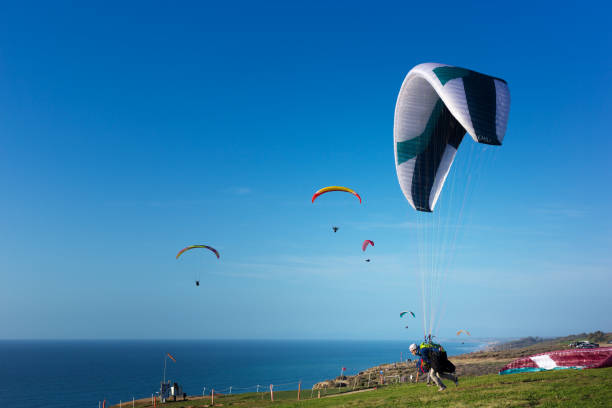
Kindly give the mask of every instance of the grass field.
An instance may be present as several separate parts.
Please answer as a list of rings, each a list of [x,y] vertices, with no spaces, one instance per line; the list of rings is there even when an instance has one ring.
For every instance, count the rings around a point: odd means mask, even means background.
[[[502,376],[496,375],[488,375],[461,379],[458,388],[450,382],[446,391],[440,392],[433,386],[429,387],[422,383],[399,384],[361,392],[322,396],[319,400],[315,391],[311,400],[311,390],[303,390],[301,394],[302,401],[297,402],[297,391],[274,392],[275,401],[271,403],[269,393],[232,395],[216,397],[214,406],[233,407],[384,407],[612,407],[612,368],[584,370],[564,370],[534,373],[525,373]],[[205,399],[199,399],[169,403],[161,405],[170,408],[197,408],[210,406],[211,402],[209,397]],[[150,401],[137,402],[135,406],[141,408],[152,406]],[[131,407],[131,403],[122,406]]]

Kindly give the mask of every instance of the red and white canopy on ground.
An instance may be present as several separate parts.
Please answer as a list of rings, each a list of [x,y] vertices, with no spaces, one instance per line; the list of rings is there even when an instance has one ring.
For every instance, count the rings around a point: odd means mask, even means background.
[[[552,351],[518,359],[504,366],[499,372],[499,374],[509,374],[521,372],[529,372],[559,369],[569,369],[600,368],[612,366],[612,347],[601,347],[603,348],[585,349],[579,349]]]

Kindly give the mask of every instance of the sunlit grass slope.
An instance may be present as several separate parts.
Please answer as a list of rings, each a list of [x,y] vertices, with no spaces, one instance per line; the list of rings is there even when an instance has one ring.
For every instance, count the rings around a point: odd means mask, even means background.
[[[315,399],[311,399],[311,390],[302,390],[301,397],[302,401],[297,401],[297,391],[275,392],[273,403],[269,399],[269,394],[244,394],[215,398],[215,406],[232,407],[405,407],[612,407],[612,368],[584,370],[565,370],[535,373],[526,373],[502,376],[494,375],[467,378],[459,382],[459,388],[449,383],[446,391],[438,392],[436,387],[429,387],[424,384],[402,384],[385,387],[375,390],[329,396],[317,399],[317,392],[312,394]],[[206,407],[210,405],[210,398],[169,403],[162,406],[170,408]],[[136,403],[137,408],[151,407],[151,401],[144,403]]]

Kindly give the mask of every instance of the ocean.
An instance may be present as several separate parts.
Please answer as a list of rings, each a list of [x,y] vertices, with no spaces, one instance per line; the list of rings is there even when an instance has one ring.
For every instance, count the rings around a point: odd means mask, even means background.
[[[218,392],[235,393],[256,391],[258,383],[263,389],[274,383],[274,390],[297,389],[298,382],[302,381],[302,389],[310,389],[315,383],[340,375],[344,366],[346,375],[352,375],[375,365],[399,361],[407,357],[409,343],[405,341],[249,340],[164,340],[52,341],[0,340],[0,393],[3,401],[0,406],[9,403],[12,408],[72,408],[97,407],[99,401],[105,400],[113,404],[147,397],[159,390],[166,362],[166,379],[178,382],[188,395],[208,393],[212,387]],[[483,343],[471,342],[442,342],[450,356],[473,351],[481,347]],[[166,358],[166,353],[170,353],[176,361]]]

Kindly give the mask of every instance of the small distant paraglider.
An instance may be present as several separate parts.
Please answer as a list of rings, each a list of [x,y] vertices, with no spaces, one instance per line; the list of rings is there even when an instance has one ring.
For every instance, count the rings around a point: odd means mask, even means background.
[[[358,198],[361,204],[361,198],[358,193],[351,189],[346,187],[340,186],[329,186],[320,189],[313,194],[311,202],[314,203],[317,198],[321,195],[330,192],[347,192],[352,194]],[[336,233],[340,228],[336,226],[332,226],[333,233]]]
[[[350,193],[354,195],[358,198],[360,203],[361,203],[361,198],[357,192],[356,192],[352,189],[346,187],[340,186],[329,186],[327,187],[321,188],[321,189],[314,193],[313,197],[312,198],[312,203],[314,203],[315,199],[321,195],[330,192],[337,191],[342,192],[346,192]]]
[[[411,316],[414,318],[415,318],[415,314],[411,311],[404,311],[400,312],[400,318],[407,314],[413,315]]]
[[[466,330],[462,330],[464,329],[460,330],[456,333],[458,337],[461,333],[464,333],[468,335],[469,336],[471,336],[470,332]]]
[[[176,259],[180,259],[178,258],[185,252],[196,248],[207,249],[214,253],[218,260],[220,257],[219,252],[215,249],[214,248],[207,245],[191,245],[180,250],[176,256]],[[199,287],[200,286],[200,282],[199,278],[195,280],[195,285]]]
[[[366,252],[365,251],[368,245],[374,246],[374,242],[370,240],[365,240],[362,245],[362,251]],[[366,259],[365,262],[369,262],[371,261],[370,259]]]

